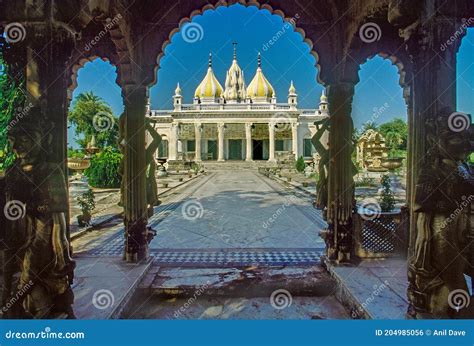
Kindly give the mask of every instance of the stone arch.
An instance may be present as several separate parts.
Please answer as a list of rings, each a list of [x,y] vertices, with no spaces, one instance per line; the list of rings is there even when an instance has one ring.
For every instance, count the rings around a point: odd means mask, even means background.
[[[157,73],[160,67],[160,60],[165,54],[165,49],[171,42],[173,36],[182,30],[183,26],[191,22],[195,16],[202,15],[209,10],[215,10],[220,7],[229,7],[235,4],[239,4],[247,7],[254,6],[261,10],[268,10],[273,15],[280,16],[284,22],[291,22],[294,17],[290,17],[286,16],[284,11],[280,9],[274,9],[270,4],[255,0],[247,0],[231,1],[221,0],[214,5],[209,3],[197,9],[191,11],[190,15],[181,18],[178,23],[178,26],[173,28],[169,33],[167,37],[161,46],[159,52],[154,59],[153,76],[148,86],[151,87],[157,83]],[[322,70],[322,66],[320,63],[320,55],[316,49],[310,36],[306,34],[306,32],[302,26],[293,25],[293,30],[301,35],[304,43],[308,45],[310,49],[310,54],[314,57],[316,62],[315,66],[317,70],[317,82],[320,84],[325,85],[321,78]],[[323,39],[317,41],[323,42]]]
[[[97,59],[101,59],[103,61],[111,63],[112,67],[117,65],[113,64],[109,58],[99,56],[95,55],[92,55],[87,57],[82,57],[69,67],[69,72],[67,88],[67,94],[69,103],[72,99],[72,95],[74,91],[78,85],[77,81],[78,75],[79,70],[83,68],[88,62],[92,62]],[[118,86],[119,84],[117,79]]]

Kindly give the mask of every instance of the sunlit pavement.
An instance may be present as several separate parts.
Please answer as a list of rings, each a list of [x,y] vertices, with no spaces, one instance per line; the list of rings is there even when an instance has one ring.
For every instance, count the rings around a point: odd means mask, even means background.
[[[150,245],[150,249],[207,248],[324,248],[324,243],[318,234],[324,224],[319,211],[315,210],[307,197],[296,196],[293,191],[285,191],[282,186],[252,171],[219,171],[211,174],[188,188],[194,190],[178,207],[156,226],[158,233]]]

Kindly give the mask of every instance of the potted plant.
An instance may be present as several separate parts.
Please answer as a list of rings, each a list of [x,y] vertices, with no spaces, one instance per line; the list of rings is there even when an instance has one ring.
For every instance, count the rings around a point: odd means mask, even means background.
[[[81,210],[82,214],[77,216],[77,220],[80,227],[84,227],[90,225],[91,218],[92,212],[95,208],[94,194],[91,188],[89,190],[80,196],[76,198],[78,204]]]

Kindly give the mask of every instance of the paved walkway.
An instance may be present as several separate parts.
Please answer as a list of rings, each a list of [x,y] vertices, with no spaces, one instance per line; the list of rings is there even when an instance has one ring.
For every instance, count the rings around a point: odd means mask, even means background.
[[[189,189],[193,190],[186,199],[177,201],[179,205],[156,227],[158,232],[157,236],[150,245],[150,249],[217,248],[237,248],[241,249],[260,248],[324,248],[324,243],[318,234],[324,224],[320,212],[312,207],[309,198],[303,195],[297,195],[294,191],[286,190],[279,184],[252,171],[223,171],[210,174]]]

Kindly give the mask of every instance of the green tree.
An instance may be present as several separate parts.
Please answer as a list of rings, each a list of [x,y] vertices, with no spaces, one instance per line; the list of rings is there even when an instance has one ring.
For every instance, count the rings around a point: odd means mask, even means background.
[[[69,123],[75,126],[76,140],[82,148],[85,148],[95,134],[97,146],[103,148],[110,146],[114,148],[118,147],[117,141],[118,137],[118,127],[117,120],[114,116],[111,107],[100,97],[91,92],[86,92],[78,95],[74,101],[68,117]]]
[[[386,140],[387,146],[393,150],[406,150],[407,146],[408,128],[407,124],[402,118],[397,118],[389,122],[383,124],[379,126],[379,131]]]
[[[364,123],[361,130],[361,134],[365,133],[366,131],[371,129],[377,131],[378,131],[378,125],[373,121],[369,121],[365,123]]]
[[[116,188],[120,187],[121,177],[119,173],[120,163],[123,157],[123,156],[118,150],[111,147],[107,147],[91,158],[91,166],[83,172],[87,177],[90,185],[97,188]]]
[[[298,172],[303,172],[305,169],[305,162],[303,156],[301,156],[296,160],[295,165],[295,167]]]
[[[0,171],[3,171],[11,165],[14,160],[14,156],[11,150],[8,140],[8,128],[15,117],[16,113],[21,112],[23,108],[19,108],[25,103],[25,97],[22,91],[22,85],[18,83],[15,79],[10,76],[8,66],[4,60],[0,48]]]

